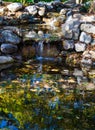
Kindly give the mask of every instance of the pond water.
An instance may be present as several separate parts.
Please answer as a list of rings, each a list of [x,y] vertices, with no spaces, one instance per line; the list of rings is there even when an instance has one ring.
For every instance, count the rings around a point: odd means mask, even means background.
[[[87,69],[89,68],[75,67],[70,67],[65,64],[59,57],[54,57],[49,55],[49,57],[43,56],[43,50],[44,50],[42,41],[40,41],[37,47],[39,53],[32,59],[28,59],[20,63],[13,65],[11,64],[7,65],[9,69],[3,69],[7,67],[4,67],[0,72],[0,127],[1,129],[5,128],[11,130],[15,130],[19,129],[24,130],[95,130],[95,69],[93,68]],[[47,48],[48,50],[48,45]]]

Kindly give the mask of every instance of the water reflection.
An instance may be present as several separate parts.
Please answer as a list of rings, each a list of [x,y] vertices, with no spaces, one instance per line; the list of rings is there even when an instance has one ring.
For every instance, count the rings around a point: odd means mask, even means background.
[[[19,128],[19,126],[22,130],[35,129],[41,130],[66,129],[93,129],[95,128],[94,123],[95,125],[95,102],[94,98],[95,94],[95,90],[87,90],[84,86],[86,86],[86,83],[88,84],[88,80],[85,84],[85,82],[81,81],[82,82],[77,83],[77,78],[73,77],[76,76],[83,76],[83,72],[82,74],[79,69],[75,69],[72,74],[70,70],[68,70],[70,73],[69,77],[66,70],[64,75],[58,74],[51,74],[31,73],[27,72],[27,73],[22,75],[22,74],[17,78],[14,80],[9,81],[11,82],[1,82],[0,85],[0,99],[1,97],[0,105],[1,115],[1,127],[3,122],[5,118],[7,122],[11,119],[11,127],[8,123],[1,128],[9,127],[12,128],[14,127]],[[8,113],[10,113],[14,116],[8,116]],[[18,126],[16,123],[16,119],[19,123]],[[89,83],[92,84],[90,81]]]

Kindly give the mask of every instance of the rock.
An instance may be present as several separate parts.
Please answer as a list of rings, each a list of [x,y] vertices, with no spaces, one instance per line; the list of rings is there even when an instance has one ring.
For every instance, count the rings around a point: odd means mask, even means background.
[[[6,19],[4,16],[4,19],[3,24],[7,26],[10,25],[16,25],[20,24],[20,23],[19,19],[14,18],[14,20],[11,16],[10,20],[7,16]]]
[[[80,70],[76,68],[75,67],[73,74],[75,77],[79,77],[77,76],[83,77],[83,73],[82,70]]]
[[[85,54],[82,59],[81,62],[81,64],[90,65],[91,66],[92,65],[92,61],[91,56],[90,54]]]
[[[14,33],[21,37],[22,37],[22,30],[17,27],[11,26],[6,26],[2,28],[5,30],[10,30]]]
[[[75,13],[74,15],[73,13],[73,18],[81,19],[81,18],[83,15],[79,13]]]
[[[67,39],[72,39],[73,37],[73,31],[71,30],[68,31],[64,30],[63,32],[63,36]]]
[[[74,49],[74,41],[72,40],[66,40],[64,41],[63,42],[63,47],[65,50]]]
[[[46,8],[44,7],[39,7],[39,8],[38,12],[39,16],[44,16],[46,12]]]
[[[7,6],[7,7],[9,11],[14,12],[18,11],[23,8],[23,5],[20,3],[12,3]]]
[[[19,16],[17,13],[17,18],[19,18],[21,20],[28,20],[30,18],[30,14],[27,12],[22,12],[24,13],[19,13]]]
[[[80,19],[82,22],[95,22],[95,17],[92,13],[92,15],[81,15],[81,18]],[[89,23],[85,23],[87,24]]]
[[[18,48],[17,45],[10,44],[4,43],[2,44],[1,45],[1,52],[9,54],[16,52]]]
[[[90,52],[89,50],[89,55],[90,53],[91,57],[95,62],[95,50],[93,51],[92,49]]]
[[[79,29],[80,21],[77,19],[73,19],[71,16],[71,18],[66,20],[65,24],[62,25],[62,31],[65,38],[67,38],[72,39],[72,38],[76,40],[78,39],[80,30]]]
[[[28,6],[24,9],[27,11],[31,14],[34,15],[36,15],[38,11],[36,6],[34,5],[30,5],[32,6]]]
[[[91,24],[85,23],[87,24],[81,24],[80,28],[81,30],[81,31],[89,33],[95,34],[95,26]]]
[[[12,57],[10,56],[0,56],[0,64],[12,63],[14,61]]]
[[[6,9],[6,7],[0,7],[0,14],[3,15],[5,13]]]
[[[12,17],[15,16],[15,12],[8,11],[7,14],[8,17]]]
[[[32,38],[36,39],[37,37],[37,33],[34,31],[30,31],[24,35],[26,36],[24,37],[28,38]]]
[[[86,43],[87,44],[91,43],[92,38],[91,37],[90,35],[85,33],[86,32],[81,32],[79,40],[82,42]]]
[[[1,33],[1,37],[2,37],[4,41],[3,42],[7,43],[10,42],[8,43],[19,44],[21,42],[21,38],[20,38],[14,33],[12,32],[14,31],[8,30],[3,30]]]
[[[39,30],[38,32],[38,36],[41,38],[45,37],[44,36],[44,35],[43,31]]]
[[[85,51],[86,47],[86,44],[78,42],[78,43],[75,44],[75,48],[76,52],[81,52]]]
[[[61,19],[54,17],[53,18],[52,17],[48,23],[51,27],[60,27],[62,23]]]
[[[95,84],[91,83],[88,83],[85,87],[86,90],[91,90],[89,91],[95,90]]]
[[[60,14],[61,15],[65,15],[67,11],[67,9],[61,9]]]

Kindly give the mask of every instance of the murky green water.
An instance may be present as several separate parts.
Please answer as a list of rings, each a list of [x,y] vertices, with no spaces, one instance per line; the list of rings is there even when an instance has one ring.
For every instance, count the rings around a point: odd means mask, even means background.
[[[40,62],[33,62],[25,62],[23,66],[19,66],[13,69],[8,69],[4,70],[1,72],[0,93],[0,115],[1,125],[2,123],[2,119],[7,119],[5,120],[9,123],[10,121],[12,125],[23,130],[57,130],[94,130],[95,128],[95,90],[87,90],[87,86],[91,86],[94,85],[91,79],[83,75],[83,77],[80,77],[81,81],[78,81],[78,77],[75,76],[74,73],[76,69],[82,71],[78,68],[72,68],[74,69],[67,68],[63,66],[59,63],[51,63],[51,64],[47,62],[43,64]]]

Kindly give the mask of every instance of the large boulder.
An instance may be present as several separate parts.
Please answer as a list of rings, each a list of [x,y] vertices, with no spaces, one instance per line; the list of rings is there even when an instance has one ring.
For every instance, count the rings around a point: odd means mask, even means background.
[[[13,31],[9,30],[3,30],[1,33],[1,37],[3,38],[3,42],[7,43],[18,44],[21,42],[21,38],[14,33]]]
[[[7,7],[9,11],[14,12],[15,12],[23,8],[23,5],[20,3],[12,3],[7,6]]]
[[[12,57],[10,56],[0,56],[0,64],[3,64],[10,63],[14,61]]]
[[[9,54],[12,53],[16,52],[18,48],[17,45],[10,44],[4,43],[2,44],[1,45],[1,52]]]

